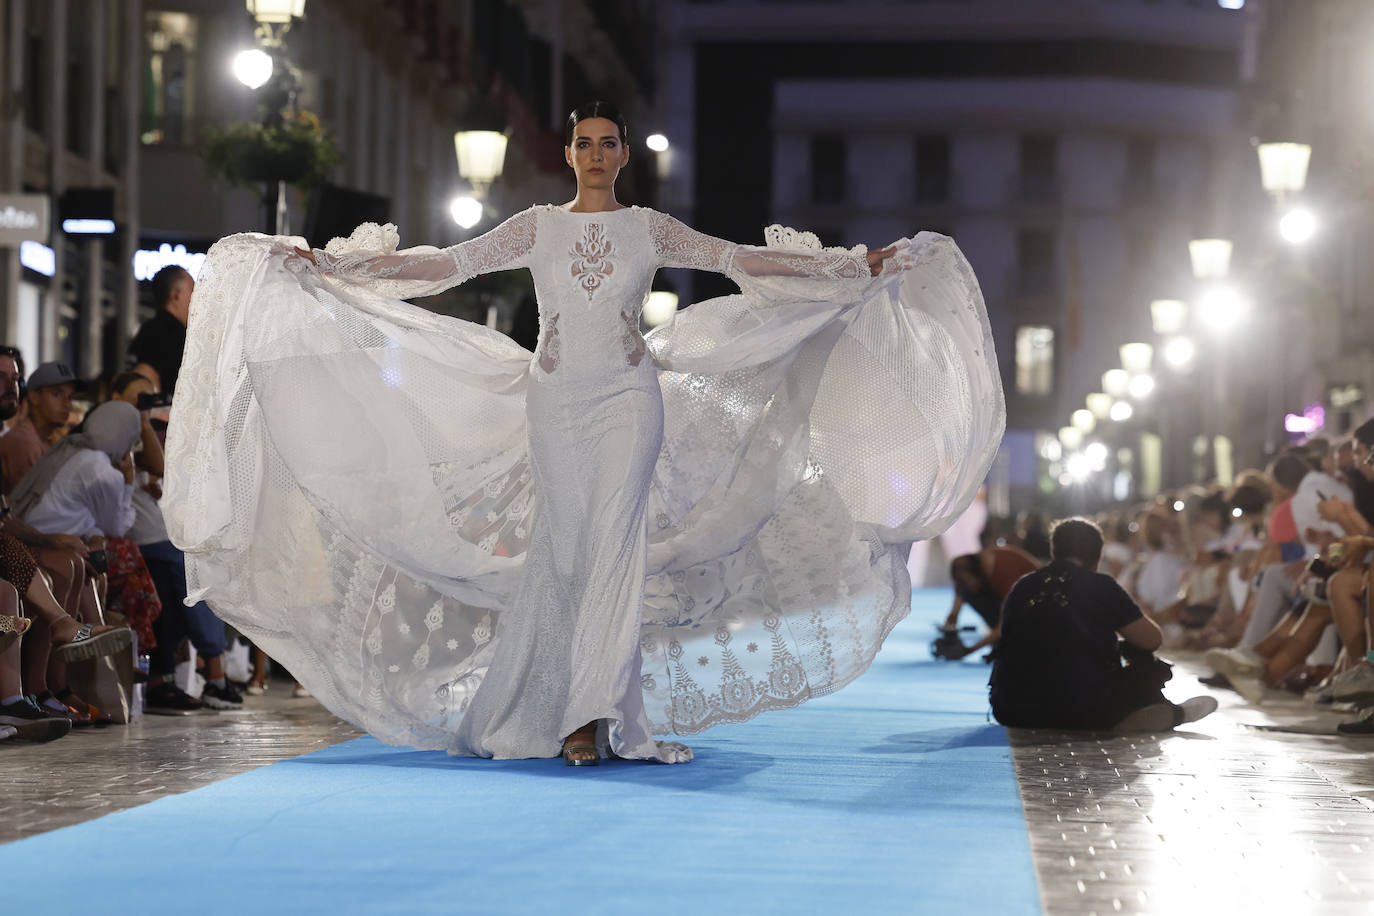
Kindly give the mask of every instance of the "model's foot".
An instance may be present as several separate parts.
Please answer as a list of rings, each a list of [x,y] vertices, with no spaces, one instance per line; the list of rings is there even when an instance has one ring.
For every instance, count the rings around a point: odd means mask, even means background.
[[[592,722],[564,738],[562,753],[565,763],[570,766],[594,766],[599,764],[599,754],[595,746],[596,728],[596,723]]]

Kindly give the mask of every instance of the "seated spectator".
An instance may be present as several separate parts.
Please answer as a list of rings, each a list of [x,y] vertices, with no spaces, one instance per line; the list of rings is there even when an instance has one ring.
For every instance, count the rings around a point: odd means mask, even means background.
[[[965,648],[962,654],[955,652],[946,654],[945,658],[961,658],[997,641],[1002,603],[1016,582],[1023,576],[1038,569],[1041,563],[1021,548],[1009,546],[999,547],[986,547],[978,553],[959,556],[951,561],[950,574],[955,590],[954,604],[945,621],[945,630],[956,629],[960,610],[966,603],[978,613],[988,628],[988,633],[972,646]]]
[[[0,582],[0,729],[9,729],[21,739],[39,741],[53,740],[67,734],[74,725],[69,718],[41,708],[34,700],[24,695],[20,671],[20,638],[31,629],[31,622],[19,615],[19,594],[9,582]]]
[[[1073,518],[1057,522],[1051,533],[1052,561],[1047,566],[1018,580],[1003,606],[1000,641],[994,655],[990,695],[993,713],[1001,724],[1017,727],[1130,731],[1163,731],[1205,716],[1217,708],[1212,697],[1195,697],[1178,706],[1165,700],[1160,688],[1168,678],[1168,666],[1150,654],[1161,644],[1161,633],[1110,576],[1096,572],[1104,541],[1098,527],[1085,519]],[[1130,663],[1123,667],[1118,638],[1124,639]]]
[[[199,709],[202,705],[217,709],[241,709],[243,701],[236,688],[224,677],[223,656],[225,649],[225,626],[203,601],[189,607],[184,604],[187,592],[184,554],[170,542],[157,500],[160,496],[158,481],[163,473],[163,448],[151,424],[148,411],[140,411],[142,436],[136,450],[137,477],[132,499],[136,516],[127,536],[138,548],[150,572],[162,609],[154,624],[156,647],[152,653],[146,705],[150,712],[177,713]],[[200,699],[193,698],[176,686],[174,679],[178,650],[187,637],[206,664],[206,685]],[[141,395],[153,395],[155,387],[151,380],[134,371],[118,374],[110,384],[111,399],[136,406]]]
[[[1180,553],[1178,524],[1172,510],[1155,506],[1139,519],[1139,533],[1145,549],[1139,559],[1139,568],[1135,578],[1135,595],[1146,614],[1158,613],[1171,606],[1178,600],[1185,571],[1185,563]]]
[[[72,409],[78,379],[66,365],[56,362],[40,364],[30,377],[25,398],[26,415],[21,417],[0,440],[0,491],[10,496],[20,480],[47,451],[49,442],[55,432],[67,426]]]

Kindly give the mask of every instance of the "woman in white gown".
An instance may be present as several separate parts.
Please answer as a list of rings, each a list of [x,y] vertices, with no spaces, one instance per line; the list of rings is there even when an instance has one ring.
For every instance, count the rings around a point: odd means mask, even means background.
[[[654,734],[691,733],[834,691],[861,673],[911,601],[904,562],[910,542],[942,531],[973,499],[1000,440],[1005,410],[978,284],[952,241],[926,232],[877,252],[822,248],[811,238],[772,226],[767,247],[740,246],[703,235],[662,213],[617,203],[612,185],[629,156],[623,119],[602,102],[569,117],[567,158],[579,185],[571,204],[526,209],[482,237],[450,248],[397,250],[394,229],[369,225],[315,253],[257,235],[232,236],[213,247],[198,282],[169,435],[164,510],[174,542],[187,553],[191,600],[202,598],[284,664],[331,710],[389,742],[501,758],[562,756],[570,764],[596,763],[600,752],[670,762],[691,760],[691,750]],[[533,273],[542,330],[534,355],[493,331],[397,301],[437,292],[481,274],[518,267]],[[644,339],[638,316],[659,266],[721,271],[739,283],[744,294],[698,303]]]

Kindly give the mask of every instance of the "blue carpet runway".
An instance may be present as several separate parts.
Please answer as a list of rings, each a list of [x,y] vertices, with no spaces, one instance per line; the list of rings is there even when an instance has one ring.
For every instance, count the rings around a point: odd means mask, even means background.
[[[28,879],[5,882],[4,913],[169,913],[590,913],[608,910],[714,914],[811,913],[1040,913],[1038,890],[1006,734],[986,721],[986,665],[933,663],[926,648],[949,604],[947,590],[917,591],[912,616],[897,628],[868,674],[834,696],[689,739],[697,759],[684,767],[608,762],[595,769],[573,769],[551,760],[493,762],[387,747],[367,737],[234,777],[207,787],[5,846],[7,873]]]

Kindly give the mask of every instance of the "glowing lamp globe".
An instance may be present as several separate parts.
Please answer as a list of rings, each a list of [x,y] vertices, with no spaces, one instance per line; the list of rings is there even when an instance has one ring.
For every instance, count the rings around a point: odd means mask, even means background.
[[[1162,335],[1169,335],[1179,333],[1186,325],[1188,313],[1188,307],[1186,303],[1180,300],[1156,300],[1151,303],[1152,324],[1155,332]]]
[[[1074,426],[1064,426],[1058,432],[1058,437],[1064,448],[1072,452],[1079,448],[1082,444],[1084,437],[1083,432]]]
[[[1078,409],[1073,412],[1071,416],[1071,425],[1085,434],[1092,432],[1095,427],[1095,418],[1089,410],[1085,409]]]
[[[1102,375],[1102,387],[1107,394],[1118,399],[1128,397],[1130,374],[1123,369],[1112,369]]]
[[[272,57],[260,49],[250,49],[239,52],[232,60],[232,71],[236,79],[248,88],[256,90],[266,84],[271,78],[274,67]]]
[[[481,221],[483,214],[483,206],[481,202],[473,197],[464,195],[455,198],[450,204],[450,213],[455,222],[463,229],[470,229]]]
[[[642,314],[644,322],[651,327],[655,327],[672,319],[677,311],[679,297],[675,292],[667,291],[651,291],[648,296]]]

